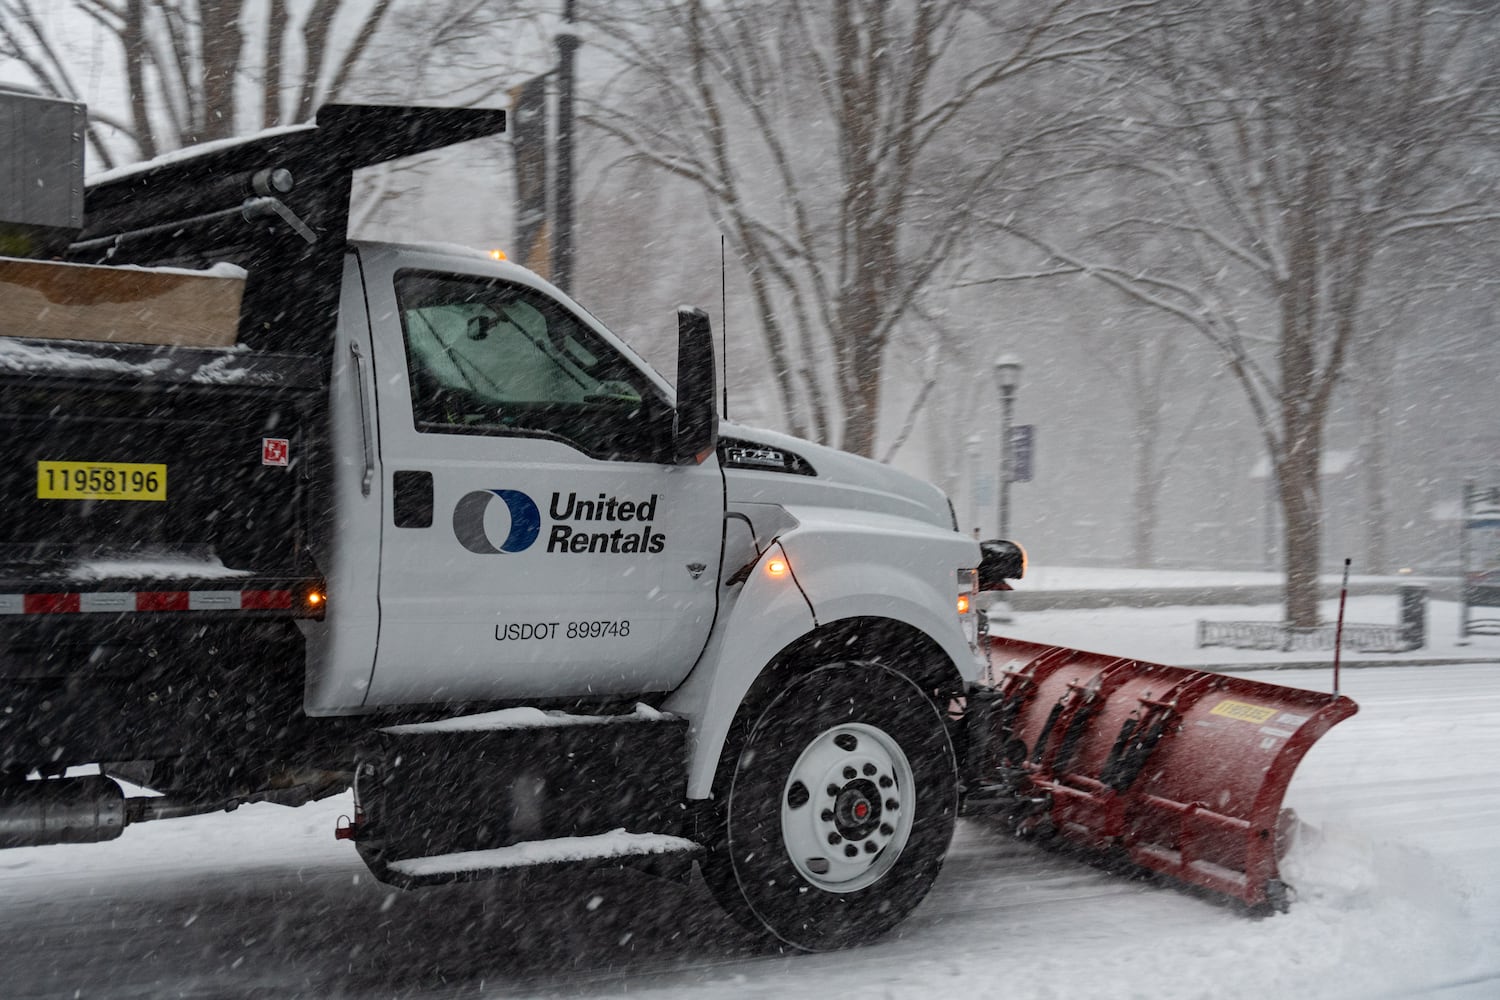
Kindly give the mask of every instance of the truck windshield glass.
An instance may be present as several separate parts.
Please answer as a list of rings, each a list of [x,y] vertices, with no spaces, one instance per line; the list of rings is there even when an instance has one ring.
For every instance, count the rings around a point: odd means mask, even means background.
[[[594,457],[644,460],[658,458],[668,443],[671,409],[646,376],[561,305],[536,290],[502,281],[406,270],[397,275],[396,288],[405,338],[415,427],[429,433],[528,434],[561,438]]]

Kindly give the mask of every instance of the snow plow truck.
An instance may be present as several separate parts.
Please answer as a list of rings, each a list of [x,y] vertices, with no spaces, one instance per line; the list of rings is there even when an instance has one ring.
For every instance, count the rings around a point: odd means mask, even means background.
[[[520,266],[465,248],[367,243],[346,236],[354,171],[503,131],[501,110],[327,105],[312,123],[188,151],[83,181],[81,105],[9,94],[0,103],[10,179],[0,186],[0,497],[0,847],[106,841],[137,824],[267,802],[292,806],[352,790],[354,807],[337,829],[381,881],[405,888],[483,878],[529,866],[629,866],[681,878],[696,866],[722,906],[750,930],[803,950],[843,947],[887,932],[922,900],[939,872],[959,815],[982,812],[1262,910],[1282,906],[1283,794],[1296,762],[1325,730],[1355,710],[1347,699],[979,634],[975,597],[1023,577],[1025,553],[1011,541],[978,542],[961,533],[941,490],[867,459],[719,419],[710,323],[700,310],[680,309],[675,386],[560,290]]]

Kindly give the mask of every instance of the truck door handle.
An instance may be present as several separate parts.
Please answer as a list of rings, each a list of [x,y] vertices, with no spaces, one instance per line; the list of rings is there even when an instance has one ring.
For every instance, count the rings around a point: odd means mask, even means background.
[[[375,461],[373,449],[373,434],[366,391],[363,360],[363,356],[358,344],[352,341],[349,346],[352,357],[357,388],[363,449],[364,469],[361,487],[363,496],[369,497],[371,491],[375,470]]]

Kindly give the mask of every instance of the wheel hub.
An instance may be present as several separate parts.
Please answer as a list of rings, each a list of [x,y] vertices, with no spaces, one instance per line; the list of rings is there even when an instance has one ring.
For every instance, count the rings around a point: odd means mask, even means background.
[[[782,839],[791,861],[803,877],[818,888],[835,892],[853,892],[876,882],[893,866],[910,836],[915,810],[915,781],[909,761],[897,742],[884,731],[865,724],[845,724],[826,731],[812,740],[792,767],[781,798]]]
[[[839,834],[847,840],[863,840],[873,830],[878,828],[881,811],[878,790],[873,783],[866,779],[857,779],[844,787],[836,798],[833,809],[835,826]]]

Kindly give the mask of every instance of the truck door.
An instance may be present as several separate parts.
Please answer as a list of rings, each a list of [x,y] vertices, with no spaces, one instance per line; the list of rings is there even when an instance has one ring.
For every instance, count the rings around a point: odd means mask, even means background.
[[[700,465],[671,465],[672,408],[665,384],[602,326],[553,294],[527,271],[476,257],[473,262],[388,248],[363,248],[362,256],[373,331],[384,504],[380,567],[380,636],[368,705],[495,699],[604,696],[672,689],[687,673],[704,646],[715,614],[725,485],[715,456]]]

